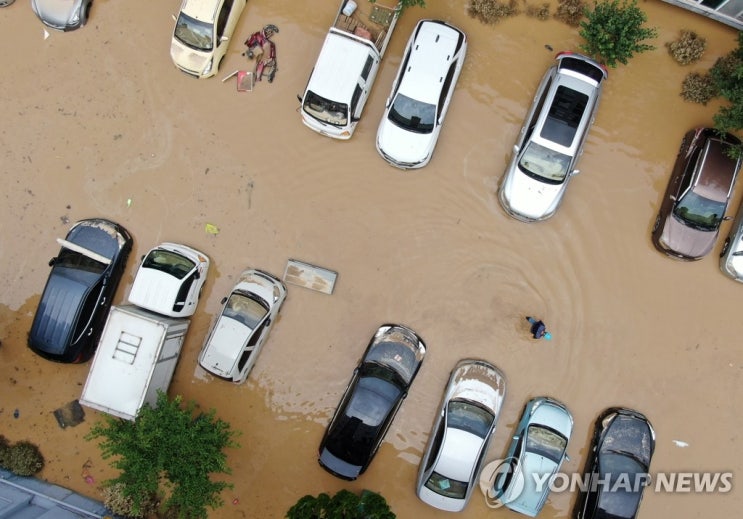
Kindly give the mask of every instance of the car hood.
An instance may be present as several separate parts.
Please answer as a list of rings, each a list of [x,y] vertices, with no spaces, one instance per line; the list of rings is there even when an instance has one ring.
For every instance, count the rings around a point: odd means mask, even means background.
[[[54,355],[62,354],[72,340],[71,334],[75,325],[75,321],[83,299],[99,277],[86,272],[62,268],[57,268],[52,271],[34,319],[29,338],[32,347],[40,351]]]
[[[200,76],[210,59],[212,59],[213,54],[195,50],[181,43],[174,38],[171,43],[170,55],[174,63],[180,68],[190,71],[195,74]]]
[[[551,217],[558,207],[567,185],[567,179],[560,184],[551,184],[537,180],[523,173],[514,160],[510,166],[501,189],[501,201],[507,211],[518,218],[529,220],[542,220]]]
[[[158,270],[149,268],[141,268],[137,271],[135,282],[132,287],[128,298],[129,302],[136,305],[149,310],[166,315],[173,316],[179,315],[173,311],[173,307],[182,281],[173,276]]]
[[[397,164],[410,166],[417,165],[426,161],[430,154],[435,135],[436,129],[431,133],[425,134],[421,134],[404,130],[393,123],[389,119],[385,117],[380,125],[377,136],[377,147],[387,160],[390,160]]]
[[[48,24],[54,27],[63,27],[67,26],[74,13],[76,13],[80,7],[80,0],[32,0],[32,6],[37,15]]]
[[[690,258],[701,258],[710,252],[714,245],[718,235],[718,230],[706,231],[695,229],[687,226],[670,213],[666,220],[660,240],[669,249]]]
[[[225,315],[221,315],[214,328],[213,332],[209,338],[209,342],[205,349],[201,363],[207,366],[212,371],[225,377],[231,376],[233,366],[238,359],[245,343],[250,336],[253,330],[241,322]]]

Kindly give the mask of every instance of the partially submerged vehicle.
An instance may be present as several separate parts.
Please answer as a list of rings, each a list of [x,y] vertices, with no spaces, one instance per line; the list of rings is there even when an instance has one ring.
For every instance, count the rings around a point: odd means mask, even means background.
[[[301,106],[302,121],[309,128],[325,136],[346,140],[352,137],[374,83],[382,59],[400,14],[400,6],[387,7],[370,0],[342,0],[334,21],[326,37],[303,94],[298,96]]]

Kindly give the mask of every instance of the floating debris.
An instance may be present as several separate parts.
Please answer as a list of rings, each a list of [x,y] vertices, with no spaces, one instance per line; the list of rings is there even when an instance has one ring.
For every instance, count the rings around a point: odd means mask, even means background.
[[[678,447],[683,448],[689,447],[689,444],[686,442],[678,440],[673,440],[674,444]]]
[[[210,234],[217,235],[219,232],[219,228],[215,225],[208,223],[207,223],[205,227],[205,231]]]

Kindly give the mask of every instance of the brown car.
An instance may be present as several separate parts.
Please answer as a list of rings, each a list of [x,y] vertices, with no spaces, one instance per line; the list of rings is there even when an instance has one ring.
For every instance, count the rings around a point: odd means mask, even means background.
[[[721,134],[713,128],[699,128],[688,131],[682,142],[673,171],[652,231],[652,242],[658,250],[672,257],[687,261],[700,259],[711,251],[718,236],[721,222],[726,219],[725,214],[742,160],[731,158],[728,154],[731,146],[741,145],[741,140],[730,134]]]

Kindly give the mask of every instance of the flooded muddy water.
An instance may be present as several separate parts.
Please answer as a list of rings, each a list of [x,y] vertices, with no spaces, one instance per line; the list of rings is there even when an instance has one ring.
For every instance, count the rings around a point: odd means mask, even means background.
[[[704,71],[737,44],[734,30],[656,0],[639,4],[659,31],[655,49],[611,71],[580,167],[555,218],[540,224],[523,224],[504,214],[494,193],[539,80],[558,50],[578,48],[578,31],[554,20],[540,22],[523,14],[489,27],[467,16],[465,1],[435,0],[402,15],[359,126],[350,142],[334,142],[302,126],[297,102],[338,5],[336,1],[249,0],[224,65],[215,79],[197,81],[176,70],[167,52],[179,1],[96,1],[87,27],[71,33],[46,33],[25,1],[0,10],[5,67],[2,76],[2,203],[0,207],[0,341],[0,435],[37,442],[48,460],[41,477],[99,499],[98,484],[114,474],[95,446],[82,439],[98,415],[88,408],[84,424],[62,430],[51,411],[79,397],[90,365],[57,365],[41,359],[26,349],[26,336],[60,236],[78,219],[101,215],[125,225],[136,241],[116,302],[126,299],[138,258],[159,241],[183,242],[210,254],[212,266],[170,390],[211,409],[241,432],[241,447],[229,453],[234,487],[213,517],[280,517],[304,494],[366,489],[382,492],[399,518],[445,516],[415,498],[416,469],[448,374],[459,358],[480,357],[495,363],[508,377],[507,397],[487,460],[502,458],[526,400],[545,394],[565,402],[576,419],[564,472],[582,470],[595,418],[606,407],[621,405],[642,410],[654,424],[658,442],[651,472],[742,471],[741,419],[734,403],[740,399],[743,370],[739,307],[743,288],[719,273],[716,250],[702,261],[680,264],[652,248],[650,230],[683,133],[693,126],[710,125],[718,104],[686,104],[679,95],[681,81],[690,70]],[[324,472],[316,462],[317,446],[360,355],[376,328],[385,321],[407,324],[429,345],[426,361],[370,469],[355,482],[345,483]],[[468,32],[469,52],[434,157],[423,170],[403,172],[386,165],[373,146],[384,103],[412,28],[421,17],[446,19]],[[247,266],[281,275],[290,257],[339,272],[332,296],[292,285],[281,315],[247,383],[238,387],[213,379],[197,367],[196,357],[222,298]],[[738,481],[730,493],[646,492],[640,516],[647,518],[734,517],[743,505]],[[279,70],[273,83],[259,82],[252,92],[237,93],[234,80],[220,81],[235,69],[249,69],[242,42],[266,23],[275,23]],[[709,40],[703,61],[685,68],[674,63],[663,46],[685,28]],[[567,517],[576,494],[553,492],[540,518]],[[490,510],[477,492],[463,515],[467,517],[515,517],[511,511]],[[529,338],[525,315],[543,317],[554,338],[548,342]],[[81,467],[90,460],[94,485],[81,478]],[[730,208],[738,208],[740,188]]]

